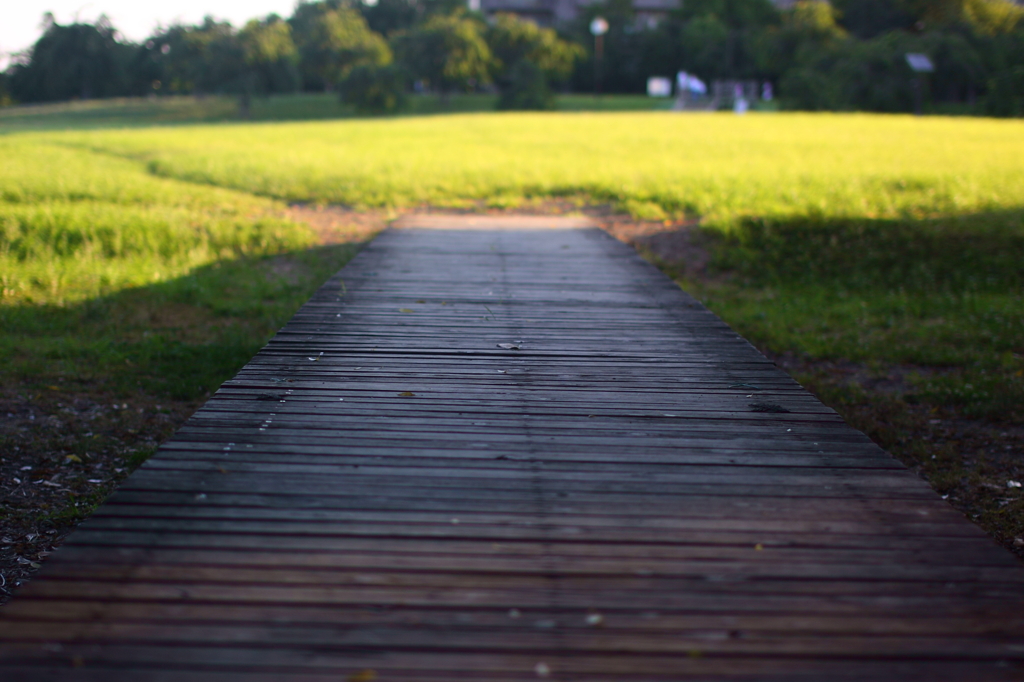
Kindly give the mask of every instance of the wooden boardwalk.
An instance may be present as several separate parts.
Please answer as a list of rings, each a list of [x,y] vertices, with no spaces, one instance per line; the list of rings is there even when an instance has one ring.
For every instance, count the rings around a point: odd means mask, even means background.
[[[928,486],[825,407],[669,280],[600,230],[551,219],[488,221],[432,218],[385,232],[317,293],[283,330],[51,557],[39,576],[0,612],[0,679],[158,682],[607,680],[1024,680],[1024,571],[1021,564],[940,499]]]

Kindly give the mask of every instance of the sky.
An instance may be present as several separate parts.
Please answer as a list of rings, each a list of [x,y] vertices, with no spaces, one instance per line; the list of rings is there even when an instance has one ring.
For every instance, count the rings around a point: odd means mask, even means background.
[[[45,0],[38,2],[31,0],[2,0],[2,19],[0,23],[0,69],[6,67],[10,54],[22,51],[36,42],[42,33],[40,28],[43,14],[48,10],[53,13],[58,23],[73,23],[77,15],[79,21],[92,22],[105,13],[115,26],[126,38],[137,41],[149,35],[158,24],[168,25],[176,22],[196,23],[209,14],[219,19],[225,19],[236,25],[242,24],[249,19],[273,13],[288,17],[292,12],[297,0],[171,0],[167,2],[139,0]]]

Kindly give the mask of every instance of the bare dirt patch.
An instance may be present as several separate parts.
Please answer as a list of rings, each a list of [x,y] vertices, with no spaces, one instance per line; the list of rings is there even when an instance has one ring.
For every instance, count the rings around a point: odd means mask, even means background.
[[[925,368],[909,365],[892,365],[873,367],[858,363],[815,359],[761,349],[766,355],[839,413],[843,418],[917,473],[955,507],[1011,551],[1024,559],[1024,452],[1024,425],[994,423],[966,417],[952,405],[922,404],[915,399],[911,377],[930,372],[943,372],[943,368]]]
[[[81,386],[66,389],[56,388],[37,393],[0,392],[0,499],[4,500],[0,517],[0,603],[6,601],[15,589],[35,572],[44,558],[56,548],[71,530],[164,440],[170,436],[199,405],[195,403],[162,401],[138,395],[129,401]]]
[[[322,245],[367,241],[387,226],[389,222],[398,216],[398,212],[383,210],[365,210],[359,211],[340,206],[325,205],[294,204],[288,208],[286,215],[289,219],[307,224],[315,231]]]

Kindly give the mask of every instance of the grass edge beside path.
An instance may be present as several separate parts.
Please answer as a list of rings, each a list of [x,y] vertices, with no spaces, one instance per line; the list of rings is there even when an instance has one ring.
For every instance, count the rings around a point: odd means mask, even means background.
[[[384,226],[389,216],[382,212],[357,213],[290,207],[285,218],[312,229],[317,242],[309,248],[215,261],[174,279],[120,291],[78,304],[22,310],[5,330],[2,349],[6,358],[0,389],[0,557],[0,606],[41,567],[42,561],[142,463],[189,418],[222,383],[235,375],[310,296]]]
[[[1024,559],[1024,420],[1020,411],[1024,409],[1024,361],[1020,286],[1007,295],[1017,303],[1008,342],[1018,344],[1018,352],[977,352],[989,340],[981,329],[974,346],[959,354],[942,352],[961,339],[935,334],[935,363],[916,363],[900,360],[908,351],[895,346],[889,358],[880,353],[852,359],[843,356],[841,348],[852,349],[850,343],[824,344],[806,343],[828,337],[833,328],[817,327],[811,337],[780,328],[807,322],[786,309],[786,290],[746,279],[742,273],[723,265],[723,237],[718,233],[701,230],[694,225],[666,229],[655,225],[642,229],[621,228],[613,232],[687,290],[850,424],[927,481],[940,495],[1004,547]],[[869,313],[890,304],[877,290],[845,291],[869,312],[849,326],[871,348],[871,337],[894,322]],[[814,292],[814,286],[797,287],[788,282],[790,295],[804,297],[802,308],[837,295],[837,291]],[[1007,393],[1002,400],[971,402],[983,382]],[[915,319],[909,314],[901,331],[897,318],[894,333],[918,327],[928,332],[929,318]],[[949,320],[951,327],[971,323],[962,318]],[[835,305],[842,323],[845,304]],[[941,292],[923,298],[942,298]],[[923,343],[926,354],[933,352]]]

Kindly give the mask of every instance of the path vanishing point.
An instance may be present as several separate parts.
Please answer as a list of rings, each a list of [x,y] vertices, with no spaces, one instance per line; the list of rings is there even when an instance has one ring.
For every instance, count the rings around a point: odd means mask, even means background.
[[[1024,680],[1024,566],[947,504],[919,478],[849,426],[628,247],[578,218],[412,218],[383,233],[320,290],[264,349],[77,530],[12,602],[0,610],[0,679],[111,682],[425,682],[531,680]]]

